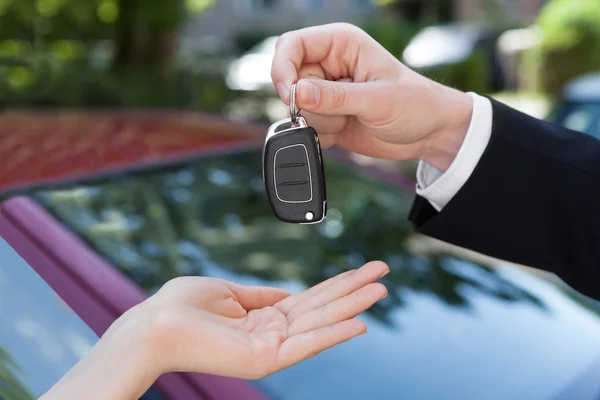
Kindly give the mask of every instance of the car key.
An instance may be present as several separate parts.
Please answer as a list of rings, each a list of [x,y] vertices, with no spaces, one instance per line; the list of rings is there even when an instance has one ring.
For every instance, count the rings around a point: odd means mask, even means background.
[[[279,220],[290,223],[308,224],[321,222],[326,216],[327,209],[325,181],[321,150],[317,133],[314,128],[310,127],[305,120],[295,102],[295,90],[296,84],[292,84],[290,92],[289,112],[291,117],[279,121],[271,125],[268,131],[263,150],[263,180],[270,205],[275,215]]]

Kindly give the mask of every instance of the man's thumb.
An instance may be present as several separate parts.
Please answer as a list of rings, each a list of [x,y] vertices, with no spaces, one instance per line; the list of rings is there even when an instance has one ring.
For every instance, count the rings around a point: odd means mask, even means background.
[[[371,89],[368,83],[338,82],[319,79],[302,79],[297,83],[296,92],[296,104],[303,110],[317,114],[326,115],[357,115],[363,112],[367,106],[370,100],[370,93]]]

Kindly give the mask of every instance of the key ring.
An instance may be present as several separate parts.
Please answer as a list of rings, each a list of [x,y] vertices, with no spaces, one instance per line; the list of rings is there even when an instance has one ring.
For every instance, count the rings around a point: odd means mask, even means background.
[[[295,83],[291,85],[290,92],[289,109],[290,117],[292,123],[295,124],[297,119],[300,115],[301,110],[297,105],[295,100],[296,84],[297,83]]]

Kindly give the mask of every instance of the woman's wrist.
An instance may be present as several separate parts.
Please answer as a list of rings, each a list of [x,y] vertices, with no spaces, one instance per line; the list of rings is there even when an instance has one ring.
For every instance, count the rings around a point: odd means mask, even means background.
[[[45,400],[76,398],[97,399],[137,399],[142,396],[153,383],[161,374],[161,368],[154,359],[147,330],[147,323],[143,312],[137,308],[123,315],[106,333],[82,360],[65,375],[65,377],[40,399]]]

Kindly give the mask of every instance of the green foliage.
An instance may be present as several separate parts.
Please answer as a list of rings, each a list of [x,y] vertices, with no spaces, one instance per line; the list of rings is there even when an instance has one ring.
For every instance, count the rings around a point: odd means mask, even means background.
[[[186,0],[186,6],[187,10],[191,13],[200,13],[205,11],[209,9],[215,5],[217,1],[215,0]]]
[[[361,28],[364,30],[392,54],[397,57],[400,58],[404,50],[419,28],[418,24],[397,18],[391,18],[378,21],[375,23],[366,24]]]
[[[491,85],[490,66],[488,61],[482,51],[475,51],[471,56],[462,62],[455,64],[442,66],[428,71],[421,71],[423,74],[432,79],[463,91],[471,91],[479,93],[488,93],[491,89]]]
[[[177,40],[177,28],[182,20],[184,5],[198,13],[213,5],[215,1],[169,0],[0,0],[0,54],[0,107],[200,107],[205,110],[220,112],[232,96],[221,74],[214,72],[191,73],[180,70],[174,57]]]
[[[116,0],[0,0],[0,37],[8,39],[25,39],[37,44],[60,39],[96,40],[111,37],[118,12]]]
[[[182,21],[183,14],[181,9],[179,8],[176,0],[138,0],[139,2],[136,8],[136,17],[140,19],[146,23],[148,27],[158,29],[166,29],[170,30],[178,27]],[[131,0],[121,0],[121,7],[124,7],[126,3],[133,1]]]
[[[527,53],[523,67],[528,75],[536,77],[533,83],[534,88],[548,92],[556,92],[568,81],[582,74],[600,69],[600,2],[596,0],[551,0],[543,9],[537,21],[543,33],[543,41],[540,47]]]
[[[90,68],[85,59],[77,62],[55,65],[49,64],[39,68],[27,63],[19,63],[3,69],[7,79],[0,79],[0,107],[39,107],[60,108],[115,107],[134,108],[143,107],[186,108],[191,107],[217,113],[222,112],[227,103],[235,97],[235,93],[226,86],[223,75],[214,73],[187,73],[183,71],[175,72],[167,76],[149,71],[100,71]],[[4,75],[0,66],[0,76]]]

